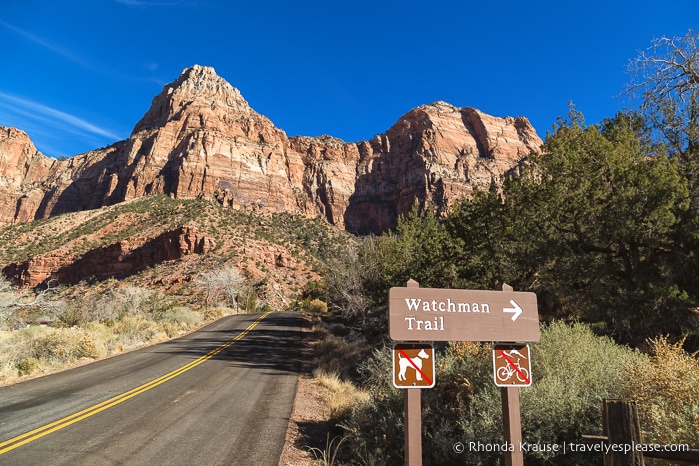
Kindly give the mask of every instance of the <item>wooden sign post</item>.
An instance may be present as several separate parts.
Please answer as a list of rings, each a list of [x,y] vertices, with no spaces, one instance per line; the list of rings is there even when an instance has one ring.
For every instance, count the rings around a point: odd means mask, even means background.
[[[421,388],[409,388],[404,390],[404,434],[405,466],[422,466],[422,447],[421,424]],[[412,288],[418,288],[419,284],[413,280],[407,281],[407,287]]]
[[[524,466],[523,453],[520,447],[522,441],[519,393],[519,388],[515,386],[501,387],[501,395],[504,437],[505,442],[513,447],[505,452],[505,466]],[[507,292],[512,292],[513,288],[506,284],[502,284],[502,291]],[[528,376],[531,377],[531,371]],[[530,378],[529,384],[532,382]]]
[[[513,447],[507,449],[505,453],[505,466],[524,466],[523,453],[520,447],[522,441],[519,393],[519,387],[502,387],[501,390],[504,437],[505,443]]]
[[[404,390],[404,418],[405,430],[404,434],[405,456],[405,466],[422,466],[422,448],[421,425],[421,389],[417,388],[409,388]]]

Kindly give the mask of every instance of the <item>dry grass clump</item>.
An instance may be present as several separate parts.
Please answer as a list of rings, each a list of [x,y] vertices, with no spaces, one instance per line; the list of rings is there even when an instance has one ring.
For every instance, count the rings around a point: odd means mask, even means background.
[[[341,379],[337,373],[329,373],[319,369],[314,370],[314,376],[321,386],[327,389],[323,395],[324,400],[329,409],[331,419],[338,420],[346,419],[355,408],[369,402],[371,398],[369,393],[355,386],[352,382]]]
[[[201,313],[198,312],[183,306],[176,306],[166,311],[159,317],[158,322],[168,338],[172,338],[182,334],[201,324],[204,319]]]
[[[668,341],[667,337],[658,337],[650,341],[651,352],[642,365],[629,368],[627,380],[628,398],[637,400],[640,421],[645,442],[655,442],[663,444],[684,443],[699,447],[699,371],[699,360],[696,354],[689,354],[683,350],[683,340],[673,344]]]
[[[26,376],[51,372],[83,360],[97,359],[176,337],[196,328],[204,322],[231,313],[231,308],[210,308],[204,313],[176,304],[157,292],[133,286],[126,286],[102,293],[82,295],[55,307],[60,310],[56,316],[54,326],[33,325],[12,331],[0,332],[0,385],[12,383]]]
[[[89,331],[84,329],[56,328],[34,326],[15,332],[4,332],[0,337],[0,383],[14,380],[22,376],[29,375],[37,371],[46,372],[71,364],[85,358],[94,359],[103,355],[95,336]]]
[[[348,337],[343,337],[332,334],[323,329],[314,328],[314,332],[326,334],[314,347],[314,355],[318,369],[329,374],[336,374],[343,379],[348,379],[355,375],[356,371],[356,366],[352,361],[362,361],[366,352],[366,344],[360,339],[353,340]]]
[[[319,299],[313,299],[308,302],[307,307],[308,311],[314,314],[326,314],[328,311],[328,304],[323,301]]]

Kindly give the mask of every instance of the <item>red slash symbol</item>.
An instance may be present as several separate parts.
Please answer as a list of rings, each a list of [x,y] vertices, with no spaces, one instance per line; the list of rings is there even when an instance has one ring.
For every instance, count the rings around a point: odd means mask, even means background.
[[[427,377],[423,371],[419,368],[417,366],[410,357],[406,354],[404,350],[400,348],[398,348],[399,353],[405,358],[408,359],[409,362],[414,369],[427,381],[429,385],[433,384],[429,377]]]
[[[519,375],[527,384],[531,384],[530,380],[529,379],[525,373],[521,370],[519,366],[514,363],[510,357],[502,350],[498,349],[498,351],[500,354],[507,362]]]

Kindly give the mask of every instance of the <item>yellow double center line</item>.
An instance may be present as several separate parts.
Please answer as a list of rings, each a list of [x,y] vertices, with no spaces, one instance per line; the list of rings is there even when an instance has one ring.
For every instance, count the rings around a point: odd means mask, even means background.
[[[160,385],[180,375],[212,358],[244,337],[248,333],[271,312],[266,312],[258,318],[237,336],[231,340],[193,361],[173,371],[130,390],[93,406],[23,434],[0,443],[0,455],[52,433],[123,402]]]

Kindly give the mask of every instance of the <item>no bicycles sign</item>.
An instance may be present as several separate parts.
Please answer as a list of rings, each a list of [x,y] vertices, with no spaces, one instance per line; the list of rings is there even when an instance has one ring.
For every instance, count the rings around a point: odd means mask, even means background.
[[[493,362],[494,380],[497,387],[515,387],[530,386],[532,381],[531,374],[531,354],[528,345],[507,345],[495,344],[493,350]]]

